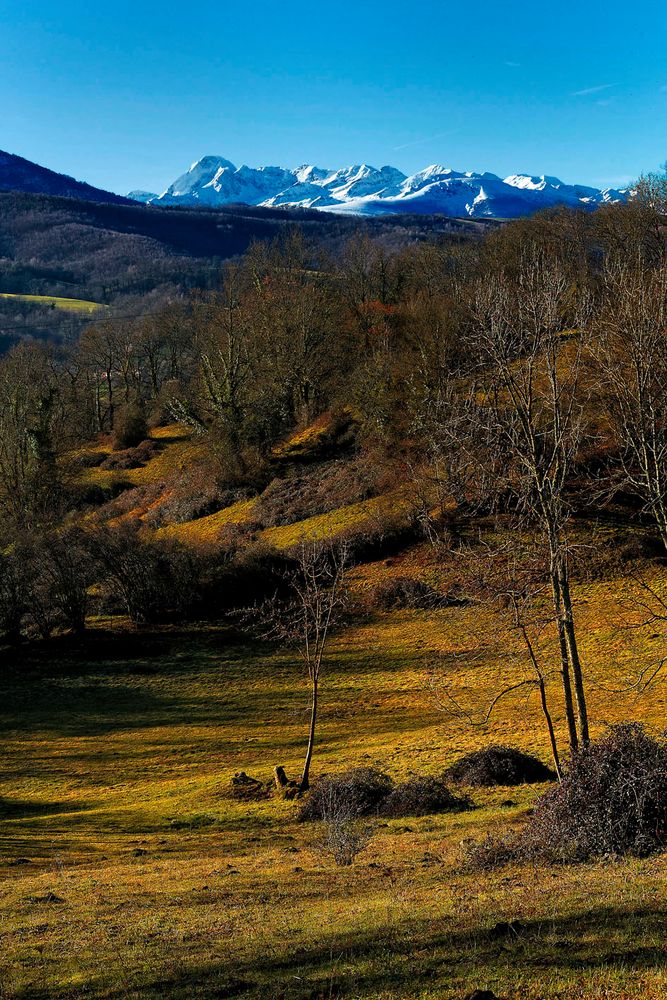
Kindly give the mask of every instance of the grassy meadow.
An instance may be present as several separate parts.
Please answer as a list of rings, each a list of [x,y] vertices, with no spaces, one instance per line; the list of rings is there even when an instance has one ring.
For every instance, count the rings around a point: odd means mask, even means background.
[[[240,770],[269,783],[277,763],[295,778],[304,753],[309,709],[307,684],[295,655],[255,642],[223,621],[138,628],[122,617],[97,616],[82,639],[63,635],[4,653],[0,677],[0,1000],[193,997],[373,998],[379,1000],[461,998],[476,987],[510,1000],[655,1000],[667,996],[667,856],[556,867],[517,864],[484,874],[467,872],[461,861],[467,843],[520,827],[544,786],[468,790],[475,807],[469,812],[380,822],[370,843],[350,868],[338,868],[320,847],[317,825],[297,822],[298,804],[274,796],[244,801],[232,796],[231,777]],[[466,604],[431,610],[378,610],[363,600],[380,582],[413,576],[447,592],[456,572],[422,540],[392,556],[358,565],[349,573],[357,614],[332,640],[326,664],[313,776],[360,766],[379,768],[398,781],[412,775],[437,775],[464,753],[497,741],[530,751],[549,763],[548,743],[536,693],[519,690],[499,703],[487,727],[441,712],[431,686],[443,683],[476,720],[499,688],[528,676],[526,657],[501,612]],[[639,669],[660,658],[665,625],[641,624],[641,584],[611,562],[604,572],[579,574],[575,595],[594,737],[612,723],[635,718],[659,733],[667,717],[667,685],[658,682],[642,694],[631,685]],[[257,498],[241,499],[214,513],[163,526],[156,533],[193,545],[214,545],[231,526],[249,524],[256,541],[285,549],[301,538],[331,537],[410,506],[406,489],[395,490],[290,524],[252,527]],[[111,520],[143,519],[170,499],[183,473],[202,457],[202,443],[177,424],[152,430],[154,453],[146,462],[118,471],[84,463],[75,472],[83,486],[107,488],[122,475],[128,499],[120,514],[113,501],[99,509]],[[284,444],[277,458],[306,449],[328,429],[320,425]],[[554,678],[549,689],[561,746],[566,736]],[[599,528],[598,548],[613,551],[618,526]],[[101,462],[112,453],[111,441],[102,439],[85,450]],[[658,564],[651,564],[651,585],[662,594],[667,578]],[[547,665],[555,663],[556,649],[540,638],[537,651]]]
[[[229,780],[238,769],[268,781],[275,763],[295,774],[303,754],[308,705],[306,687],[296,661],[221,624],[135,631],[122,619],[98,619],[85,639],[58,638],[3,662],[0,703],[3,749],[0,791],[0,998],[291,997],[456,998],[478,986],[508,998],[660,998],[667,995],[667,858],[663,857],[553,868],[515,866],[480,876],[461,869],[462,844],[520,824],[541,787],[470,791],[476,808],[460,814],[385,821],[352,868],[337,868],[318,848],[315,825],[296,822],[296,804],[278,799],[236,801]],[[483,702],[499,676],[517,676],[522,667],[494,616],[464,607],[433,611],[378,612],[358,619],[336,637],[327,666],[315,773],[368,764],[400,778],[413,773],[436,774],[463,752],[497,740],[548,756],[538,703],[519,695],[501,703],[491,728],[475,729],[439,713],[427,684],[427,665],[436,654],[461,697]],[[654,730],[664,726],[667,690],[614,693],[655,638],[647,629],[617,629],[631,582],[581,584],[577,592],[596,733],[618,719],[641,718]],[[418,556],[409,552],[393,561],[355,569],[353,586],[363,589],[380,571],[408,572]],[[480,638],[496,629],[498,642],[480,654]]]

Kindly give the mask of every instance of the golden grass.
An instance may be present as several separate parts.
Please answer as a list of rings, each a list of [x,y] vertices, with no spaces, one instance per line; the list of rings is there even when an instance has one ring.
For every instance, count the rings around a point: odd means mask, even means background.
[[[0,792],[7,817],[0,823],[1,993],[4,1000],[35,996],[147,997],[247,996],[415,998],[459,998],[474,987],[491,988],[501,997],[549,1000],[657,1000],[667,995],[666,954],[667,858],[549,869],[520,865],[481,877],[460,871],[460,842],[518,824],[540,789],[473,791],[477,810],[459,815],[388,821],[351,869],[336,869],[314,844],[314,829],[295,823],[295,806],[275,799],[245,804],[228,798],[229,777],[240,768],[267,781],[278,762],[294,775],[301,761],[307,716],[306,686],[292,656],[242,642],[225,628],[203,627],[132,634],[122,621],[84,643],[29,650],[3,670],[0,720],[5,738]],[[548,756],[538,703],[518,697],[500,704],[492,729],[473,729],[438,712],[426,684],[427,663],[438,655],[451,685],[472,704],[483,703],[499,676],[516,677],[522,668],[501,618],[466,607],[435,611],[394,611],[361,619],[336,637],[327,666],[315,771],[371,764],[400,777],[412,772],[436,773],[466,750],[499,740]],[[644,694],[612,694],[664,639],[664,628],[625,629],[624,601],[632,598],[634,584],[626,580],[579,586],[576,593],[595,733],[612,721],[633,717],[661,729],[667,708],[664,685]],[[497,936],[492,929],[501,921],[521,921],[520,932]]]
[[[87,300],[66,297],[12,293],[0,293],[0,298],[20,300],[31,302],[73,313],[83,313],[89,315],[110,309],[108,305]]]
[[[123,470],[108,470],[97,467],[79,469],[77,476],[79,482],[108,488],[119,477],[135,486],[147,486],[167,480],[184,472],[206,453],[206,443],[193,437],[190,431],[179,423],[152,429],[148,437],[161,445],[157,455],[139,468]],[[94,444],[70,453],[70,459],[75,459],[84,454],[98,454],[111,455],[114,450],[110,438],[103,438]]]
[[[286,526],[269,527],[260,534],[264,540],[278,548],[288,549],[301,541],[316,541],[335,538],[340,535],[367,525],[371,530],[389,516],[397,520],[409,514],[413,506],[410,494],[404,487],[381,496],[338,508],[330,512],[305,519]]]
[[[214,544],[218,541],[223,530],[230,525],[243,524],[251,519],[253,509],[256,503],[256,499],[249,499],[239,501],[228,507],[209,515],[185,523],[168,525],[158,530],[157,535],[171,538],[190,545]]]
[[[341,420],[354,421],[358,416],[352,407],[346,406],[337,415],[329,412],[323,414],[304,428],[300,428],[274,447],[272,454],[275,459],[297,459],[307,457],[316,452],[335,431]]]

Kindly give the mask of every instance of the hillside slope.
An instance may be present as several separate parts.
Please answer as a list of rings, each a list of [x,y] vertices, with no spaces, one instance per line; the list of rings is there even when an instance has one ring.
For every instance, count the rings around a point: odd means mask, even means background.
[[[43,194],[84,200],[102,203],[121,204],[127,203],[128,199],[77,180],[72,177],[56,172],[17,155],[0,150],[0,191],[12,191]]]

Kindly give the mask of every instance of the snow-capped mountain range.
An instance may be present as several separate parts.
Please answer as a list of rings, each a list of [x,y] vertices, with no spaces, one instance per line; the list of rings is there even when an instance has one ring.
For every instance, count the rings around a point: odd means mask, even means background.
[[[528,215],[545,208],[561,205],[582,208],[594,208],[603,203],[625,201],[632,195],[628,190],[604,189],[567,184],[555,177],[517,174],[502,178],[492,173],[460,172],[438,165],[432,165],[410,176],[391,166],[377,168],[364,164],[332,170],[306,165],[293,169],[271,166],[254,168],[243,165],[238,167],[225,158],[209,155],[198,160],[160,195],[142,191],[129,192],[128,197],[148,204],[218,206],[235,203],[269,207],[285,206],[317,209],[336,213],[375,215],[398,213],[441,214],[452,217],[481,217],[510,218]]]

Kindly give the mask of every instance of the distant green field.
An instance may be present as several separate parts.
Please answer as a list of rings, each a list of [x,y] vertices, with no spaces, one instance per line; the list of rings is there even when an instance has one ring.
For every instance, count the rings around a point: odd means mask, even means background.
[[[70,312],[92,314],[100,310],[107,310],[108,306],[96,302],[72,298],[53,296],[49,296],[28,294],[6,293],[0,293],[0,298],[9,299],[19,299],[29,302],[33,302],[53,307]]]

